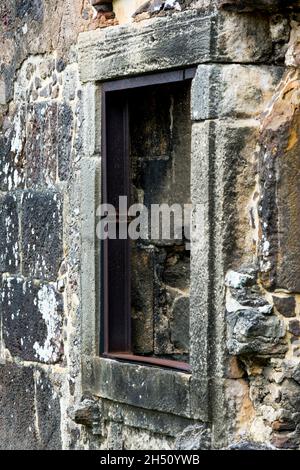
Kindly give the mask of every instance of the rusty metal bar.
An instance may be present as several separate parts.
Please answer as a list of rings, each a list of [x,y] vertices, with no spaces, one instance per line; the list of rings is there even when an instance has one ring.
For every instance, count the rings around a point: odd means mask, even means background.
[[[179,361],[173,360],[163,359],[154,357],[140,356],[124,352],[116,352],[112,353],[106,353],[102,356],[104,357],[112,359],[138,363],[145,364],[179,370],[186,372],[191,372],[191,366],[187,363]]]

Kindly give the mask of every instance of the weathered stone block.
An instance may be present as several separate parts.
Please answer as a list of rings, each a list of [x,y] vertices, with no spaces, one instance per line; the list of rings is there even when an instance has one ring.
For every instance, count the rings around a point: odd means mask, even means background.
[[[190,259],[189,252],[185,251],[181,249],[183,247],[179,247],[168,254],[166,260],[165,264],[165,268],[163,272],[163,282],[169,286],[179,289],[184,290],[189,289],[190,283]]]
[[[18,271],[20,261],[19,248],[19,243],[18,239],[19,235],[19,222],[18,213],[17,194],[9,194],[0,198],[0,271],[5,272],[14,273]]]
[[[127,364],[100,358],[94,362],[94,371],[92,387],[93,392],[98,396],[122,403],[126,403],[138,407],[155,410],[187,417],[191,416],[190,388],[190,375],[159,368],[154,368],[132,364]]]
[[[102,31],[97,30],[93,32],[81,34],[79,38],[79,57],[80,73],[82,81],[93,81],[146,72],[177,67],[191,64],[202,60],[207,61],[210,45],[209,41],[210,35],[210,20],[206,18],[205,20],[194,13],[182,14],[175,17],[155,19],[155,24],[152,20],[112,28]],[[186,53],[187,52],[186,43],[190,44],[191,60]],[[176,48],[173,47],[176,40]],[[177,35],[180,29],[181,34]]]
[[[21,278],[10,278],[3,279],[1,301],[3,339],[4,344],[11,354],[28,361],[34,361],[46,363],[55,363],[59,361],[63,353],[62,332],[62,299],[60,295],[56,293],[54,286],[46,284],[35,284],[30,281],[25,281]]]
[[[280,382],[281,383],[285,378],[292,379],[300,385],[300,363],[296,360],[285,360],[282,364],[283,371],[282,376]]]
[[[62,240],[62,201],[59,193],[52,191],[39,192],[35,191],[26,191],[23,196],[22,201],[22,208],[23,212],[22,223],[22,240],[23,262],[23,273],[32,277],[49,280],[56,280],[59,267],[63,257]]]
[[[295,317],[296,315],[295,311],[296,305],[295,298],[292,296],[285,297],[281,297],[273,296],[273,299],[275,307],[278,311],[279,313],[285,317]]]
[[[28,111],[26,131],[26,168],[27,186],[53,186],[57,179],[57,173],[60,180],[66,180],[70,174],[71,162],[72,136],[73,114],[69,104],[52,102],[52,103],[43,102],[33,104],[28,107]]]
[[[131,264],[132,288],[131,286],[132,306],[132,326],[133,348],[136,353],[153,353],[154,317],[153,319],[154,311],[154,255],[151,249],[145,250],[133,245],[132,247]]]
[[[300,292],[300,272],[297,254],[300,250],[299,214],[300,210],[300,189],[299,182],[300,174],[299,155],[300,115],[298,107],[290,104],[297,101],[300,88],[299,72],[292,71],[287,73],[282,81],[269,112],[265,117],[262,123],[261,132],[260,166],[259,167],[261,194],[259,212],[262,232],[260,242],[260,263],[261,277],[264,287],[289,291],[293,293]]]
[[[107,29],[84,33],[79,36],[79,61],[81,80],[84,82],[110,79],[166,69],[177,68],[199,63],[204,63],[214,60],[218,62],[236,62],[247,63],[260,62],[267,59],[272,49],[272,42],[270,38],[268,20],[262,17],[240,16],[224,13],[210,16],[202,14],[196,10],[184,11],[179,14]]]
[[[42,370],[38,370],[36,374],[36,401],[37,407],[36,411],[38,420],[40,447],[44,450],[57,450],[62,448],[61,433],[61,421],[60,398],[46,372]]]
[[[290,320],[288,328],[289,332],[296,336],[300,336],[300,321],[295,319],[296,320]]]
[[[188,296],[183,296],[176,299],[172,307],[171,319],[170,326],[171,336],[171,340],[176,348],[184,352],[189,352],[189,330],[190,308],[190,300]]]
[[[26,144],[25,148],[26,156],[26,178],[28,186],[44,185],[51,186],[55,184],[57,168],[57,135],[56,131],[57,127],[57,107],[56,103],[49,104],[47,103],[35,103],[28,106],[28,111],[26,129]]]
[[[38,448],[38,441],[35,423],[35,407],[34,398],[35,394],[34,385],[33,368],[29,367],[22,367],[12,364],[0,365],[0,449],[5,450],[33,450]]]
[[[266,315],[255,309],[250,309],[241,310],[227,314],[227,321],[228,325],[227,334],[227,346],[230,354],[235,355],[267,355],[282,354],[287,351],[287,344],[283,341],[285,334],[285,327],[283,322],[273,315]]]
[[[95,238],[96,228],[98,222],[96,212],[99,202],[98,195],[100,190],[101,174],[101,162],[99,158],[83,158],[81,162],[80,202],[82,214],[81,225],[81,260],[80,264],[81,268],[81,298],[82,320],[82,353],[88,355],[93,356],[98,353],[98,346],[96,342],[95,332],[97,328],[97,321],[99,309],[98,287],[95,281],[97,277],[97,262],[100,258],[100,247]],[[74,180],[74,192],[78,191],[78,181]]]
[[[24,184],[24,157],[25,135],[25,129],[26,115],[25,106],[21,105],[17,110],[11,121],[7,120],[3,125],[3,131],[0,135],[0,189],[3,191],[10,191],[17,188],[22,188]]]
[[[232,288],[236,289],[240,289],[250,285],[254,285],[256,278],[256,273],[249,273],[236,272],[238,271],[229,270],[226,275],[225,280],[225,285]]]
[[[273,95],[276,87],[283,73],[283,68],[279,67],[258,66],[246,65],[215,65],[202,65],[198,66],[196,74],[192,84],[192,119],[196,121],[200,120],[213,119],[225,117],[244,118],[250,118],[259,116],[264,110],[266,105]]]
[[[228,63],[232,62],[241,64],[246,63],[268,63],[272,52],[272,41],[270,33],[269,18],[263,15],[245,14],[241,15],[233,13],[228,13],[220,12],[215,19],[217,27],[213,23],[213,28],[215,31],[216,40],[211,43],[214,61]]]

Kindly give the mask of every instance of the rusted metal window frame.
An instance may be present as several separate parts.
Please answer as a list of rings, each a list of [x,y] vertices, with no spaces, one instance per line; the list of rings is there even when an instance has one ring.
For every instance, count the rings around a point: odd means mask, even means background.
[[[128,240],[103,240],[101,254],[101,311],[100,356],[123,361],[140,363],[191,372],[191,368],[188,363],[172,360],[134,355],[131,350],[131,320],[130,277],[130,248]],[[196,67],[169,72],[165,72],[102,83],[102,203],[111,203],[111,197],[109,193],[109,186],[114,184],[114,180],[124,177],[123,186],[123,195],[129,195],[129,142],[128,107],[126,102],[122,102],[122,95],[125,96],[125,92],[132,89],[156,85],[180,82],[193,79],[196,72]],[[112,243],[122,252],[122,256],[117,257],[123,271],[123,276],[115,276],[109,262],[109,250]],[[109,160],[111,149],[115,145],[114,161],[117,169],[112,173],[109,166],[113,160]],[[115,103],[113,97],[117,92],[119,96]],[[118,250],[112,250],[112,256],[116,256]],[[112,293],[111,284],[115,288]]]

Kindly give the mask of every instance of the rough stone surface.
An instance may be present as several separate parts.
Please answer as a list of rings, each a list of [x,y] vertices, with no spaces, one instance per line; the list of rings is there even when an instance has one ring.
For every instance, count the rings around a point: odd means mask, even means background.
[[[24,274],[33,277],[48,280],[56,280],[58,273],[59,267],[62,261],[62,202],[60,194],[56,192],[46,192],[28,191],[23,194],[22,203],[23,220],[22,231],[23,265]]]
[[[37,449],[38,445],[37,438],[37,431],[35,427],[34,383],[33,368],[24,368],[8,364],[6,365],[0,365],[1,374],[0,397],[0,448],[3,450]]]
[[[192,117],[195,121],[228,117],[241,118],[258,117],[263,111],[266,105],[271,98],[282,75],[283,71],[282,67],[272,67],[245,65],[200,65],[197,69],[195,80],[193,81],[192,94]]]
[[[4,345],[13,356],[21,358],[28,361],[35,361],[49,363],[55,363],[59,361],[63,353],[62,336],[62,301],[59,294],[57,294],[53,285],[43,284],[35,284],[30,281],[25,281],[21,278],[14,278],[10,277],[3,280],[2,287],[1,303],[2,321],[2,330]]]
[[[47,450],[58,450],[62,448],[61,427],[61,420],[60,397],[47,374],[42,370],[38,370],[36,374],[36,399],[37,407],[36,412],[38,421],[39,431],[40,448]]]
[[[183,12],[175,16],[157,19],[153,29],[153,19],[143,22],[142,30],[140,24],[126,25],[103,31],[81,34],[79,43],[80,73],[83,82],[97,80],[102,80],[140,73],[180,67],[200,63],[205,63],[212,60],[218,61],[247,63],[252,62],[261,62],[271,53],[272,41],[268,33],[267,21],[261,18],[240,18],[239,20],[231,15],[224,14],[217,17],[204,15],[194,10]],[[133,51],[136,55],[137,61],[131,61]],[[126,36],[127,42],[125,48],[122,35]],[[176,41],[176,48],[170,46]],[[243,47],[237,47],[237,40]],[[186,48],[187,42],[189,45],[188,54]],[[181,31],[180,36],[175,32]]]
[[[260,179],[262,190],[259,212],[262,230],[262,235],[260,248],[262,280],[265,286],[276,287],[297,293],[300,289],[298,271],[299,267],[294,254],[298,249],[299,238],[297,231],[299,226],[298,219],[298,190],[297,175],[299,170],[297,164],[298,153],[299,113],[295,98],[299,90],[299,79],[297,71],[290,71],[284,77],[267,114],[262,122],[261,133],[260,166]]]
[[[279,313],[285,317],[292,317],[296,316],[295,309],[296,305],[295,298],[291,296],[287,297],[281,297],[273,296],[273,299],[275,307],[278,311]]]
[[[287,346],[282,341],[285,335],[285,328],[283,323],[276,316],[267,316],[254,309],[248,309],[228,314],[228,341],[227,343],[230,354],[237,355],[253,354],[258,355],[268,355],[284,353],[287,351]]]
[[[1,425],[0,438],[0,448],[3,450],[18,450],[57,449],[61,448],[60,425],[60,406],[58,398],[55,393],[53,386],[43,371],[35,373],[33,367],[24,367],[13,364],[8,364],[4,365],[0,365],[1,375],[0,398],[0,421]]]
[[[123,364],[116,361],[99,359],[98,357],[95,368],[94,366],[95,377],[93,377],[92,390],[95,394],[107,399],[151,410],[160,411],[164,413],[174,413],[179,416],[186,417],[191,417],[191,412],[190,376],[183,373],[177,373],[173,371],[166,371],[160,368],[156,368],[150,369],[145,366],[132,364]],[[99,381],[99,377],[99,373],[105,380]]]
[[[186,428],[182,433],[182,434],[177,437],[175,444],[175,450],[187,450],[191,451],[198,450],[209,450],[211,447],[211,433],[209,429],[204,425],[198,424],[200,425],[192,425]]]
[[[296,336],[300,336],[300,321],[298,320],[290,320],[289,324],[288,329],[292,334]]]

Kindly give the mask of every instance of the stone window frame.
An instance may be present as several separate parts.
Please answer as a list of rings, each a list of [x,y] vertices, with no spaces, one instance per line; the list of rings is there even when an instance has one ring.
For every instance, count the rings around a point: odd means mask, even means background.
[[[82,257],[81,276],[82,310],[82,388],[98,397],[122,404],[206,422],[217,415],[220,423],[225,409],[223,387],[225,356],[225,292],[224,281],[226,266],[225,246],[227,242],[229,226],[225,192],[226,176],[232,163],[231,156],[226,154],[226,142],[218,138],[218,132],[222,131],[226,138],[226,118],[239,138],[240,117],[243,113],[243,103],[232,101],[228,109],[227,97],[222,96],[226,74],[222,76],[222,71],[230,64],[248,64],[250,68],[266,60],[273,45],[267,38],[262,49],[259,34],[255,48],[243,50],[232,44],[231,36],[225,37],[227,27],[231,32],[233,20],[236,35],[242,43],[247,41],[249,30],[247,22],[242,16],[238,23],[232,16],[221,13],[202,14],[196,9],[168,17],[156,18],[139,23],[113,27],[79,34],[79,69],[83,92],[84,117],[83,124],[83,156],[81,164]],[[200,208],[202,222],[197,239],[191,241],[190,352],[191,373],[123,362],[99,357],[99,295],[100,289],[99,246],[95,236],[96,208],[100,193],[101,153],[101,83],[113,80],[190,67],[197,66],[197,71],[192,83],[191,100],[192,134],[191,157],[191,201]],[[248,120],[244,119],[246,128],[256,127],[250,115]],[[256,27],[264,34],[265,24],[256,21]]]
[[[207,393],[207,382],[203,375],[203,368],[206,356],[202,348],[206,346],[206,333],[207,324],[203,317],[203,311],[200,307],[199,301],[195,299],[196,294],[195,290],[196,286],[191,283],[191,300],[193,315],[191,323],[191,330],[197,333],[191,341],[191,361],[190,370],[184,371],[147,364],[140,365],[133,361],[119,361],[115,359],[100,356],[101,324],[100,308],[101,300],[101,244],[96,235],[96,214],[97,206],[101,200],[101,159],[99,151],[99,155],[83,159],[81,171],[82,175],[81,191],[82,195],[82,280],[83,322],[82,333],[85,356],[83,371],[83,388],[99,397],[132,405],[190,418],[203,420],[207,420],[207,407],[203,400]],[[100,120],[103,114],[103,109],[101,101],[103,97],[103,88],[101,84],[97,83],[92,91],[95,101],[94,109]],[[206,248],[192,246],[192,255],[203,259],[207,269],[206,254],[201,258]],[[98,130],[98,148],[101,152],[101,125],[96,116],[95,126]],[[195,274],[195,269],[199,270],[199,262],[191,271],[191,279]],[[198,356],[201,356],[201,369],[198,365]],[[203,282],[208,282],[208,278],[203,278]],[[95,281],[91,287],[91,278]],[[201,270],[204,274],[205,265]],[[169,400],[164,400],[167,394]],[[204,325],[199,329],[198,324]]]

